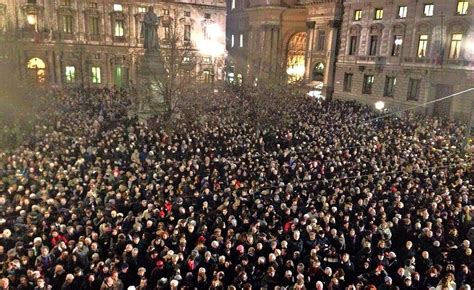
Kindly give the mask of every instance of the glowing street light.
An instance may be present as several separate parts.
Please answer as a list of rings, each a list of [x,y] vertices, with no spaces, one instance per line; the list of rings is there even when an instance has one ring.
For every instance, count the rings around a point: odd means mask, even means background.
[[[385,102],[381,101],[379,101],[375,103],[375,108],[380,111],[384,110],[385,106]]]
[[[202,55],[210,56],[212,65],[212,86],[214,86],[215,68],[215,64],[216,58],[223,56],[225,52],[225,46],[222,41],[218,41],[224,38],[224,32],[218,24],[214,23],[209,24],[205,25],[205,35],[197,42],[197,46]]]

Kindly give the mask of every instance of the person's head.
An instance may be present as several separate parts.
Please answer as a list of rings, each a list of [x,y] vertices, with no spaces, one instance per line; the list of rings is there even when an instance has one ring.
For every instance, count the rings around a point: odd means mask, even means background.
[[[41,277],[37,279],[36,284],[39,288],[41,288],[45,287],[45,282],[44,278],[41,278]]]
[[[411,277],[406,277],[404,280],[404,284],[408,287],[410,287],[412,285],[412,281]]]
[[[422,254],[423,259],[428,259],[429,257],[429,252],[427,251],[423,251]]]

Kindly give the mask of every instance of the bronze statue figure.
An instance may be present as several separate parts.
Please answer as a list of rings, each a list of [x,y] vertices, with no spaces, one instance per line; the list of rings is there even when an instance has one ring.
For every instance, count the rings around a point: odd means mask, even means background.
[[[147,51],[154,50],[159,48],[159,41],[157,33],[157,29],[159,25],[160,20],[158,16],[154,13],[152,5],[150,6],[147,13],[145,13],[144,18],[142,29],[142,34],[144,38],[144,47]]]

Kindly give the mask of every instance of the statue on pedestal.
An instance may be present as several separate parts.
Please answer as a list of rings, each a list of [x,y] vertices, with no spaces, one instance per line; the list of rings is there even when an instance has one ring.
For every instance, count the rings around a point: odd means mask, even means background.
[[[157,31],[159,24],[160,20],[158,16],[154,13],[152,5],[150,6],[144,16],[143,24],[142,29],[142,35],[144,38],[144,47],[146,51],[150,51],[155,50],[159,48],[159,41]]]

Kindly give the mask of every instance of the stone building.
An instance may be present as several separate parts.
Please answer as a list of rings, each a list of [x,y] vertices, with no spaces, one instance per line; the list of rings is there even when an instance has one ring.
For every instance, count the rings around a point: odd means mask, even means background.
[[[281,82],[281,75],[284,81],[295,81],[302,80],[316,84],[324,84],[324,90],[331,93],[334,74],[334,64],[336,59],[335,48],[342,12],[342,0],[336,0],[246,0],[242,1],[234,0],[227,0],[227,7],[228,14],[227,27],[228,73],[226,78],[230,81],[258,82],[258,79],[275,79]]]
[[[88,85],[109,86],[113,85],[122,86],[137,82],[137,69],[144,53],[141,20],[150,5],[160,18],[159,36],[162,48],[166,49],[167,33],[174,22],[182,35],[182,41],[187,43],[192,53],[182,61],[192,64],[190,68],[201,81],[206,82],[223,79],[223,72],[225,53],[225,40],[226,12],[224,0],[202,0],[198,1],[182,0],[166,1],[138,0],[0,0],[0,56],[13,51],[19,67],[19,77],[32,79],[36,82],[54,85],[63,85],[81,83]]]
[[[381,100],[394,109],[415,106],[441,98],[473,87],[474,75],[474,32],[472,2],[467,0],[437,0],[423,1],[393,0],[389,1],[371,0],[349,0],[344,2],[344,11],[336,69],[335,98],[352,99],[371,104]],[[434,103],[420,109],[436,115],[468,120],[474,100],[474,93],[471,92]]]
[[[254,82],[260,78],[284,75],[285,81],[302,80],[312,86],[322,86],[324,96],[345,99],[351,99],[370,104],[381,101],[393,109],[415,106],[472,87],[474,68],[473,12],[471,0],[301,0],[227,0],[227,47],[228,51],[227,80],[237,82],[243,81]],[[439,115],[465,119],[469,117],[473,96],[472,92],[438,102],[420,109]]]

